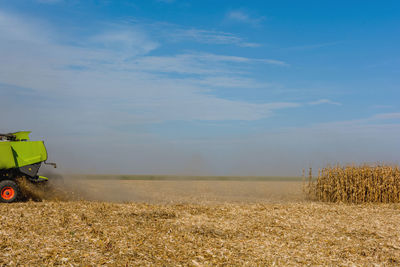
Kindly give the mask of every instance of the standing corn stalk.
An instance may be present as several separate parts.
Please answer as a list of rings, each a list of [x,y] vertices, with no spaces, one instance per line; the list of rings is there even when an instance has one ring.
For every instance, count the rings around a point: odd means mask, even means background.
[[[312,172],[310,168],[307,190],[305,190],[309,198],[320,201],[329,202],[358,203],[369,202],[396,203],[400,202],[400,170],[398,166],[381,164],[371,165],[364,164],[362,165],[354,165],[340,166],[339,164],[334,166],[328,166],[319,171],[316,179],[312,179]]]

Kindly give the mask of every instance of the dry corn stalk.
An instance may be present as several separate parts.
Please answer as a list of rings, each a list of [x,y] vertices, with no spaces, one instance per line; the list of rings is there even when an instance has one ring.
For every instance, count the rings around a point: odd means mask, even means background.
[[[366,164],[360,165],[354,165],[340,166],[339,164],[334,166],[328,166],[320,170],[316,179],[309,179],[309,183],[306,189],[306,192],[310,198],[320,201],[329,202],[359,203],[368,202],[396,203],[400,202],[400,171],[399,166],[382,164],[370,165]]]

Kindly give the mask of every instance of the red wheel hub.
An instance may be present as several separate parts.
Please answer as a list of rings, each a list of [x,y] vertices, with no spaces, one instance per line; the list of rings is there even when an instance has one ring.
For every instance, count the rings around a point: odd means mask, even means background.
[[[11,187],[7,187],[9,186],[5,187],[1,190],[1,198],[6,199],[4,200],[9,200],[13,198],[15,194],[15,190]]]

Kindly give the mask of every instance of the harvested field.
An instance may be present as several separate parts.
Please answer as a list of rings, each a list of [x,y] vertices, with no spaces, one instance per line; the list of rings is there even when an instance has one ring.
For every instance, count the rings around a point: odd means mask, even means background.
[[[31,202],[0,205],[0,266],[15,266],[76,265],[80,266],[181,265],[199,266],[204,265],[307,265],[359,265],[370,266],[375,264],[396,266],[400,264],[400,206],[396,204],[342,205],[318,203],[242,204],[235,203],[215,204],[168,204],[164,205],[132,204],[78,201],[74,202]]]
[[[81,194],[87,200],[73,201],[53,201],[0,204],[0,266],[97,266],[101,265],[112,266],[180,265],[187,266],[232,265],[238,266],[271,265],[285,266],[308,265],[400,265],[400,204],[371,204],[353,205],[318,203],[306,200],[302,192],[302,182],[250,181],[164,181],[114,180],[110,179],[88,180],[66,180],[65,186],[74,192],[74,199]]]

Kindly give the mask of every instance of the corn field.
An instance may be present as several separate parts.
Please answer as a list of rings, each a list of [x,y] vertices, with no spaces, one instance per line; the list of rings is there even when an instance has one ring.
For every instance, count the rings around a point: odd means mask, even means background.
[[[400,202],[400,168],[396,165],[387,165],[383,164],[369,165],[366,164],[362,165],[352,165],[342,166],[338,165],[332,166],[328,166],[319,171],[316,178],[312,177],[312,170],[310,169],[308,177],[308,183],[305,188],[307,194],[311,199],[320,201],[329,202],[360,203],[371,202],[392,203],[396,203]]]

